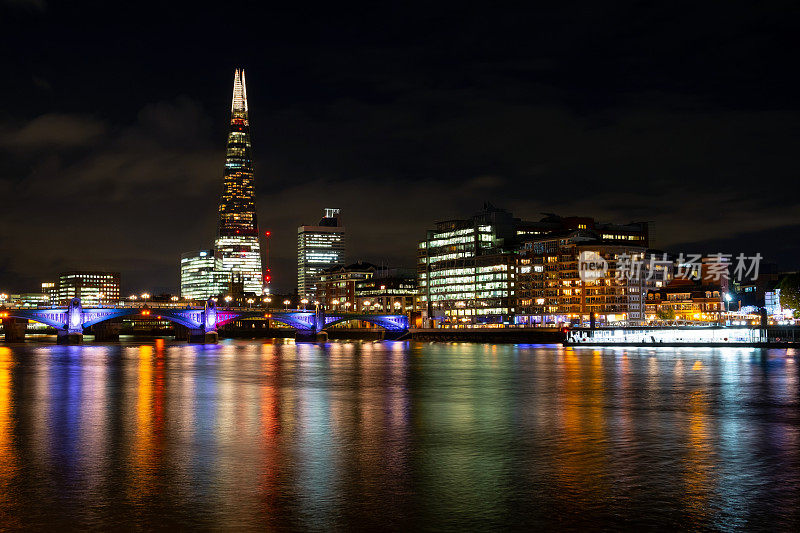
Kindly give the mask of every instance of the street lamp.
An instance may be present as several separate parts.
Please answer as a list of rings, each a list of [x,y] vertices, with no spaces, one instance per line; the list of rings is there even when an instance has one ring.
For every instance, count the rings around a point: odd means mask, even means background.
[[[130,295],[129,297],[129,301],[130,300],[134,301],[137,300],[137,296],[135,295]]]
[[[232,297],[229,295],[224,298],[224,299],[226,303],[227,304],[229,305],[232,300]]]
[[[334,308],[339,305],[339,300],[337,299],[333,299],[331,302],[331,303]]]
[[[352,303],[348,301],[344,303],[344,305],[346,308],[346,310],[349,310],[349,308],[352,304]]]
[[[310,301],[306,298],[304,298],[300,300],[300,301],[302,305],[302,309],[305,310],[306,308],[306,304]]]
[[[8,295],[4,293],[0,293],[0,301],[4,301],[8,299]]]
[[[287,299],[283,301],[283,303],[285,306],[285,310],[288,310],[288,307],[291,302],[289,299]]]
[[[397,301],[395,301],[394,303],[394,307],[398,312],[402,306],[401,302]]]
[[[250,305],[247,307],[252,308],[252,303],[253,305],[254,301],[251,297],[250,299],[247,299],[247,303]]]
[[[171,301],[176,302],[180,299],[179,298],[178,296],[172,296],[171,299]]]
[[[724,297],[726,304],[726,315],[729,315],[730,311],[729,309],[730,303],[731,302],[733,298],[731,294],[727,292],[724,296]],[[729,320],[730,316],[726,316],[726,320]]]

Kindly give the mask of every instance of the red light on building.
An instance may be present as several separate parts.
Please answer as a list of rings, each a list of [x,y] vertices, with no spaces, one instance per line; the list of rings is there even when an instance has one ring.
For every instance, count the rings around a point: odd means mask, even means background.
[[[266,238],[267,237],[271,236],[271,231],[266,231],[265,234]]]

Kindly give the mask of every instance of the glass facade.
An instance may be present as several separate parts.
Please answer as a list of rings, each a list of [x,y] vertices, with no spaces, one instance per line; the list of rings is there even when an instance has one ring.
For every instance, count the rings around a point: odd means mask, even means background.
[[[237,69],[235,74],[231,113],[230,132],[228,138],[222,192],[219,207],[219,222],[215,247],[222,271],[243,282],[245,292],[262,294],[264,285],[255,200],[255,186],[252,157],[252,149],[249,130],[248,108],[244,70]]]
[[[220,295],[226,291],[230,282],[230,274],[223,269],[220,257],[212,250],[201,250],[201,251],[182,254],[180,267],[181,275],[181,287],[180,292],[182,297],[197,300],[206,300],[212,297]]]
[[[420,242],[418,249],[418,282],[421,306],[425,309],[428,317],[453,325],[508,322],[514,312],[514,293],[516,262],[514,254],[504,249],[507,239],[514,235],[516,220],[506,211],[488,206],[482,212],[470,219],[439,222],[435,230],[429,230],[425,241]]]
[[[317,226],[298,226],[298,279],[297,284],[299,297],[303,298],[316,299],[317,286],[322,271],[334,267],[344,265],[345,257],[345,229],[341,222],[339,209],[326,208],[325,215]]]

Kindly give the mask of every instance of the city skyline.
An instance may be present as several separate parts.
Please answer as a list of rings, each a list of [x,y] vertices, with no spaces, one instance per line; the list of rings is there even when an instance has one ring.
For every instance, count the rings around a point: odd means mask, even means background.
[[[800,75],[795,66],[800,6],[790,2],[594,2],[460,3],[278,4],[266,2],[131,3],[0,0],[0,194],[0,530],[397,531],[800,531],[800,245],[800,199],[795,192],[800,169]]]
[[[490,15],[486,20],[471,12],[446,25],[435,10],[412,26],[437,53],[420,53],[403,23],[377,11],[355,19],[334,15],[335,26],[355,41],[326,50],[327,26],[300,30],[300,18],[265,10],[253,14],[270,21],[271,38],[245,24],[239,28],[242,47],[233,55],[198,42],[197,54],[177,57],[185,36],[157,27],[153,31],[166,38],[148,65],[107,61],[142,53],[132,40],[109,38],[106,49],[86,49],[74,39],[62,49],[35,40],[20,54],[17,76],[0,84],[5,100],[16,102],[0,120],[0,190],[3,194],[0,285],[22,291],[36,289],[41,280],[72,268],[120,271],[126,290],[176,291],[178,284],[174,258],[186,250],[207,248],[214,230],[225,107],[231,69],[241,65],[249,70],[249,90],[259,95],[256,122],[257,205],[263,229],[272,230],[271,259],[275,290],[289,291],[295,284],[295,228],[327,205],[337,205],[348,215],[349,259],[414,267],[414,246],[433,221],[470,215],[487,199],[531,221],[541,212],[590,215],[605,221],[654,220],[658,246],[673,250],[762,252],[767,259],[793,270],[800,262],[793,240],[799,225],[796,201],[784,193],[798,172],[790,129],[798,114],[793,71],[784,68],[788,51],[780,45],[792,26],[792,16],[740,6],[721,14],[696,7],[687,31],[666,45],[659,29],[673,27],[681,15],[654,8],[641,19],[601,6],[586,10],[571,26],[560,23],[561,9],[538,13],[539,24],[558,29],[523,34],[512,13]],[[8,19],[56,38],[70,36],[72,15],[56,4],[28,10],[3,4]],[[80,55],[86,62],[65,68],[43,60],[42,51]],[[97,26],[102,35],[131,36],[136,16],[125,22]],[[760,43],[751,51],[741,51],[725,32],[726,23],[737,27],[739,40]],[[390,46],[369,23],[375,20],[389,20]],[[602,43],[591,65],[574,52]],[[487,31],[470,41],[465,30],[482,27]],[[228,25],[207,12],[202,22]],[[592,26],[600,35],[584,33],[596,19],[607,23]],[[273,44],[281,53],[263,54],[264,46]],[[97,72],[104,72],[102,91],[94,81]],[[92,244],[76,251],[75,238]],[[619,36],[620,28],[628,28],[631,41]],[[459,53],[442,45],[452,40]],[[384,61],[409,56],[415,61]],[[155,51],[155,41],[140,45]]]

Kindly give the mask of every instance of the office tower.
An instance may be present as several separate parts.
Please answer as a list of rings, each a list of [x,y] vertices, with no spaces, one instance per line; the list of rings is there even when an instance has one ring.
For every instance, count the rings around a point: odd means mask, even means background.
[[[255,200],[255,187],[249,128],[248,108],[244,70],[237,69],[235,73],[231,111],[230,132],[228,138],[222,192],[219,207],[219,220],[215,248],[223,272],[229,273],[231,277],[242,280],[245,292],[262,294],[263,287],[262,268]]]
[[[182,253],[180,268],[181,275],[180,282],[180,293],[182,297],[197,300],[206,300],[212,297],[219,296],[227,291],[230,283],[230,273],[223,271],[221,258],[212,250],[201,250],[197,252]]]
[[[120,300],[120,274],[115,272],[83,271],[72,271],[59,274],[56,291],[58,304],[67,305],[72,298],[80,298],[83,307],[88,307],[99,305],[117,304]]]
[[[314,300],[316,296],[317,283],[321,280],[319,276],[321,271],[332,267],[344,265],[345,253],[345,228],[341,225],[340,210],[333,208],[326,208],[324,216],[316,226],[298,226],[298,274],[297,291],[299,297]]]
[[[514,291],[515,257],[511,248],[520,221],[506,211],[487,204],[482,211],[470,218],[437,222],[435,229],[428,230],[426,239],[420,242],[418,248],[418,279],[420,304],[424,307],[427,317],[454,324],[495,323],[508,322],[514,311]]]

